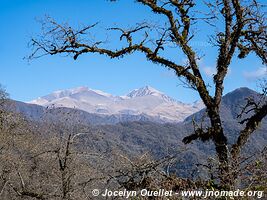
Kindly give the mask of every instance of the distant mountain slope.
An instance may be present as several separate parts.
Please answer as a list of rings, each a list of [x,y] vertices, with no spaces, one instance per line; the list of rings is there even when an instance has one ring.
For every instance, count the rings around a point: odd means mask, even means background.
[[[233,144],[236,140],[240,130],[245,127],[239,123],[242,120],[236,117],[240,114],[242,109],[246,103],[246,99],[249,98],[259,99],[260,97],[262,103],[267,101],[267,97],[264,97],[257,92],[245,87],[241,87],[223,96],[220,109],[221,117],[226,136],[227,134],[229,144]],[[254,140],[254,143],[250,143],[252,149],[253,145],[260,146],[256,144],[261,144],[260,147],[264,144],[267,145],[267,118],[265,117],[262,122],[257,132],[261,132],[262,135],[259,137],[262,139],[255,139],[253,136],[250,140]],[[188,117],[184,120],[184,124],[191,124],[193,117],[196,122],[203,121],[205,125],[205,123],[209,123],[209,119],[207,118],[206,109],[203,109],[198,112]],[[244,114],[241,119],[248,117],[252,114]]]
[[[223,96],[220,109],[221,115],[223,121],[231,121],[236,120],[238,114],[240,114],[242,108],[245,104],[246,102],[246,98],[250,98],[251,97],[255,99],[259,99],[260,95],[259,93],[248,88],[244,87],[242,87],[230,92]],[[206,115],[206,111],[207,110],[203,109],[187,117],[184,121],[185,122],[191,122],[193,117],[197,121],[201,120],[202,117]]]
[[[183,121],[188,116],[198,111],[203,108],[203,104],[199,102],[195,102],[194,104],[187,104],[177,101],[157,90],[149,86],[138,89],[136,89],[124,96],[114,96],[98,90],[90,89],[86,87],[81,87],[73,89],[57,91],[45,96],[39,98],[28,103],[44,106],[75,108],[81,110],[91,113],[105,115],[114,115],[118,116],[135,115],[141,115],[148,116],[148,118],[156,118],[160,121],[171,122],[176,122]]]
[[[115,115],[117,114],[112,115],[108,115],[89,113],[85,111],[77,109],[62,107],[45,107],[34,104],[25,103],[13,100],[9,100],[9,102],[6,106],[6,110],[19,113],[28,119],[39,122],[53,122],[55,123],[68,121],[75,124],[76,123],[87,125],[115,124],[121,122],[128,122],[137,121],[144,122],[148,121],[150,122],[165,123],[165,121],[156,117],[147,116],[146,114],[136,115],[123,114]]]

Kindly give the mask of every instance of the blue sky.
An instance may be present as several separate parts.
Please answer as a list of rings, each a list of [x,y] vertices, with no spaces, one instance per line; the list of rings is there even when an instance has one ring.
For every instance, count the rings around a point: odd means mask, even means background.
[[[117,3],[111,3],[104,0],[77,0],[75,1],[67,0],[0,0],[0,18],[2,27],[0,33],[0,57],[1,61],[0,66],[0,82],[7,90],[10,94],[11,98],[22,101],[28,101],[44,95],[56,90],[76,87],[81,86],[87,86],[94,89],[98,89],[116,95],[124,95],[133,89],[148,85],[153,87],[180,101],[188,102],[192,102],[199,99],[197,93],[189,89],[183,87],[181,83],[173,73],[165,68],[146,61],[146,58],[140,54],[131,55],[118,60],[111,60],[105,56],[93,55],[83,55],[76,61],[69,57],[57,56],[49,56],[34,60],[29,63],[22,58],[32,53],[27,45],[32,35],[36,35],[40,30],[40,25],[36,20],[48,15],[61,22],[68,22],[71,24],[91,24],[95,22],[100,22],[100,27],[109,27],[115,24],[121,24],[125,26],[133,24],[137,21],[144,21],[144,19],[157,20],[161,20],[147,8],[131,1],[120,1]],[[256,90],[256,80],[260,77],[266,76],[266,68],[263,67],[260,60],[251,55],[248,59],[242,60],[234,60],[231,65],[230,71],[225,83],[225,93],[242,86],[246,86]],[[200,66],[205,78],[208,82],[212,83],[211,77],[214,72],[216,50],[206,43],[208,37],[204,37],[209,30],[204,27],[200,27],[200,37],[196,38],[195,45],[201,53],[205,53],[205,57],[200,61]],[[177,60],[183,61],[183,56],[177,56]],[[170,56],[176,56],[174,53]]]

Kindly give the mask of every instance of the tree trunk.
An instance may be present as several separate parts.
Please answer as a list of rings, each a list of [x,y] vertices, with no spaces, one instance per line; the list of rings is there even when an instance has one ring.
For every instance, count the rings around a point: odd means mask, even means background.
[[[229,164],[229,158],[227,144],[227,139],[224,133],[219,112],[219,107],[213,107],[209,109],[208,108],[208,113],[213,131],[212,138],[215,145],[216,151],[219,161],[219,173],[220,183],[223,188],[229,188],[232,184],[230,173]]]

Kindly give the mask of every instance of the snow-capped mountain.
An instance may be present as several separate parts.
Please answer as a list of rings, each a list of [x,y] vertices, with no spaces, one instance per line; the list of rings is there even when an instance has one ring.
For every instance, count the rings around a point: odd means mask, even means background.
[[[202,102],[195,102],[192,104],[186,104],[178,101],[149,86],[145,86],[145,87],[133,90],[128,94],[124,96],[115,96],[98,90],[94,90],[86,87],[80,87],[72,89],[56,91],[48,95],[39,98],[28,103],[49,107],[63,107],[80,109],[90,113],[109,115],[118,115],[122,114],[135,115],[142,115],[142,114],[153,117],[169,122],[176,122],[183,121],[187,117],[203,108]]]

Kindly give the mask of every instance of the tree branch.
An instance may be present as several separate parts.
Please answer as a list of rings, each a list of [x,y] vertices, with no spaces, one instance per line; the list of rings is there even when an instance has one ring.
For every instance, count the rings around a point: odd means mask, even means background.
[[[232,148],[231,153],[233,158],[236,159],[239,155],[241,149],[247,141],[250,136],[258,127],[263,118],[266,117],[267,113],[267,103],[265,103],[253,116],[248,119],[246,124],[245,128],[241,131],[236,143],[232,146]]]

